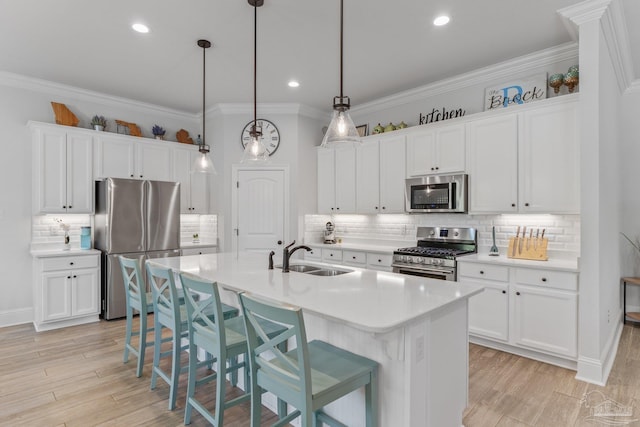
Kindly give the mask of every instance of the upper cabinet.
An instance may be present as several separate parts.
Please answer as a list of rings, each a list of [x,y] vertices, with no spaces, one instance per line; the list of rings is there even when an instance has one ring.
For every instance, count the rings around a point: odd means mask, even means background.
[[[435,129],[424,128],[407,136],[406,160],[406,176],[408,177],[424,175],[458,173],[465,171],[465,123],[458,123],[454,125],[439,125]]]
[[[579,213],[579,162],[577,101],[571,98],[547,104],[530,106],[520,112],[480,119],[468,123],[468,145],[470,201],[470,213]]]
[[[356,213],[404,213],[405,156],[405,135],[394,135],[382,136],[380,139],[366,142],[356,149]]]
[[[356,151],[351,143],[347,147],[331,148],[317,148],[317,155],[318,199],[318,213],[355,213],[356,209]]]
[[[171,145],[167,143],[151,141],[146,139],[138,141],[130,137],[103,132],[96,137],[95,178],[104,178],[108,177],[142,179],[166,181],[172,180],[172,156]]]
[[[181,205],[181,213],[205,214],[209,213],[209,175],[201,173],[193,173],[192,166],[200,154],[196,147],[192,146],[174,147],[173,160],[173,176],[172,180],[180,183]]]
[[[93,213],[93,191],[92,168],[93,144],[91,135],[69,131],[62,126],[30,124],[33,137],[33,213]]]

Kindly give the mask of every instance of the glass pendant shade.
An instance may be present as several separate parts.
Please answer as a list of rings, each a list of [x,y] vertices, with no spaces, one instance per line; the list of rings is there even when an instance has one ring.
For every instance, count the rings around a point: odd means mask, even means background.
[[[262,163],[268,161],[269,155],[260,137],[258,136],[252,136],[249,141],[245,147],[241,163],[254,162],[260,162]]]
[[[200,173],[212,175],[217,175],[216,171],[212,161],[208,154],[208,150],[200,150],[200,154],[197,156],[191,169],[193,173]]]
[[[334,110],[332,119],[322,141],[321,146],[324,147],[331,147],[343,143],[360,143],[361,140],[354,124],[347,110],[342,111],[338,110]]]

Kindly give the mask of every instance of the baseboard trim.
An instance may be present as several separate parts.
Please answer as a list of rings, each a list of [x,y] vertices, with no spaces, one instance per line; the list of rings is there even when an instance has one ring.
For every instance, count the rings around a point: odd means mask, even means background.
[[[37,332],[47,331],[60,328],[79,325],[101,321],[98,315],[90,315],[88,316],[82,317],[64,320],[48,323],[41,323],[37,324],[34,320],[33,324]]]
[[[578,366],[576,361],[535,351],[513,346],[505,343],[498,342],[475,336],[469,335],[469,342],[490,348],[514,354],[520,356],[557,366],[575,371],[577,370]]]
[[[24,308],[15,310],[0,312],[0,327],[5,327],[23,324],[30,323],[33,321],[34,317],[33,307]]]

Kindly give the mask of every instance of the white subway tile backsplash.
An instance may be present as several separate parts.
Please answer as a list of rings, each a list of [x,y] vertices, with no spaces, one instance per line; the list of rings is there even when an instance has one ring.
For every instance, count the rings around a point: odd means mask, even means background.
[[[580,215],[470,215],[448,214],[399,214],[395,215],[306,215],[304,219],[304,237],[306,242],[313,243],[322,242],[325,225],[329,220],[336,226],[336,236],[346,241],[350,239],[415,240],[417,226],[475,227],[478,233],[478,242],[480,250],[488,250],[492,243],[491,230],[494,225],[496,229],[496,245],[504,251],[508,246],[509,238],[515,236],[518,227],[526,226],[528,230],[545,230],[545,237],[549,237],[549,249],[565,252],[571,252],[574,256],[579,256],[580,238]]]

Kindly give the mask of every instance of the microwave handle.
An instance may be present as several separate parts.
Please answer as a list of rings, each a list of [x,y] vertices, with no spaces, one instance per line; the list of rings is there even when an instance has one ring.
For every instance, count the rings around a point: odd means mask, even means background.
[[[450,210],[455,209],[456,189],[456,187],[455,182],[449,182],[448,187],[449,194],[448,207]]]

